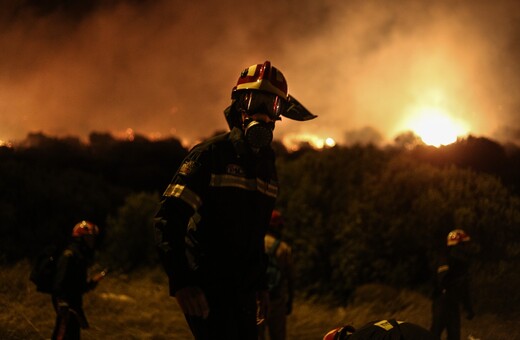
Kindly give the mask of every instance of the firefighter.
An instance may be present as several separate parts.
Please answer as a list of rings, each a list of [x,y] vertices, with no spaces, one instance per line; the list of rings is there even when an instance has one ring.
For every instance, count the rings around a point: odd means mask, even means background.
[[[264,236],[271,216],[278,190],[278,185],[274,153],[271,146],[275,124],[282,116],[298,120],[307,120],[315,117],[288,93],[286,79],[279,70],[266,61],[246,68],[240,75],[231,93],[231,104],[224,112],[230,131],[211,138],[194,147],[183,161],[162,196],[160,207],[155,220],[158,252],[169,280],[170,295],[174,296],[185,315],[188,325],[196,339],[257,339],[257,318],[263,319],[268,303],[268,296],[265,277]]]
[[[468,272],[470,257],[472,251],[470,247],[470,237],[463,229],[456,229],[448,233],[446,255],[442,258],[437,268],[435,279],[435,284],[432,305],[432,321],[431,330],[437,339],[440,339],[443,331],[446,330],[448,340],[460,340],[460,306],[461,304],[466,312],[466,319],[471,320],[474,316],[474,312],[470,296],[469,287],[469,276]]]
[[[92,265],[96,240],[99,234],[99,227],[91,222],[83,220],[75,225],[72,232],[72,240],[62,252],[57,262],[56,273],[53,284],[52,299],[53,305],[57,315],[54,330],[52,335],[52,339],[80,339],[80,328],[88,328],[88,323],[83,310],[82,299],[84,293],[95,288],[104,275],[103,271],[92,278],[88,278],[88,268]]]
[[[323,340],[390,340],[394,339],[407,340],[433,340],[434,338],[432,334],[426,329],[410,322],[398,321],[394,319],[372,321],[357,330],[352,326],[348,325],[331,330],[324,336]]]
[[[273,210],[268,230],[264,240],[265,242],[265,250],[270,259],[267,272],[269,296],[270,303],[266,319],[259,326],[259,340],[265,339],[266,328],[269,334],[269,339],[274,340],[284,340],[286,337],[286,326],[287,316],[291,314],[292,310],[293,296],[292,253],[292,249],[286,242],[282,240],[282,232],[285,224],[283,216],[278,210]]]

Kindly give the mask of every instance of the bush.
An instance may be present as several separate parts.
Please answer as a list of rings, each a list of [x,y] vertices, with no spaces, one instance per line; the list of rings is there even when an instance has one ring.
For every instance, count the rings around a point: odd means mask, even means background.
[[[116,216],[108,216],[106,226],[106,247],[105,251],[101,253],[101,260],[114,269],[119,269],[124,271],[128,271],[139,267],[157,263],[153,227],[153,220],[159,201],[158,194],[140,193],[129,195],[126,199],[124,205],[118,209]]]

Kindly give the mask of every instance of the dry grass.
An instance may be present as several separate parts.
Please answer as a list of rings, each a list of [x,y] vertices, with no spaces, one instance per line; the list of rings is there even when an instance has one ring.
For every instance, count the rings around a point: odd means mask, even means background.
[[[85,295],[85,310],[91,325],[90,329],[82,332],[82,339],[192,339],[183,317],[173,299],[168,297],[165,277],[159,269],[152,269],[146,272],[134,273],[130,276],[111,274],[103,281],[96,290]],[[396,318],[413,322],[428,328],[430,320],[430,301],[422,295],[412,291],[398,290],[379,285],[368,285],[357,289],[353,301],[345,308],[333,308],[317,301],[297,299],[293,314],[289,317],[288,328],[289,339],[308,340],[320,340],[329,329],[348,323],[358,327],[369,321],[384,318]],[[33,286],[28,280],[29,265],[24,262],[11,267],[0,268],[0,339],[48,339],[53,331],[54,315],[49,296],[35,291]],[[511,316],[507,321],[494,315],[478,315],[473,321],[463,320],[462,338],[467,339],[470,334],[476,338],[484,340],[509,340],[520,339],[519,321]]]

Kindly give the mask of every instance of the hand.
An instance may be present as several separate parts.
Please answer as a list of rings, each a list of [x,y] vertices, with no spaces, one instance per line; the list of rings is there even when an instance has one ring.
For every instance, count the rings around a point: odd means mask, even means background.
[[[96,282],[96,283],[100,281],[106,276],[107,270],[106,268],[95,275],[93,277],[91,281]]]
[[[176,292],[175,297],[184,314],[192,316],[202,317],[204,319],[208,318],[209,312],[209,307],[204,292],[198,287],[184,287]]]
[[[267,316],[269,308],[269,295],[268,291],[260,291],[258,292],[257,293],[257,324],[260,324],[264,322]]]

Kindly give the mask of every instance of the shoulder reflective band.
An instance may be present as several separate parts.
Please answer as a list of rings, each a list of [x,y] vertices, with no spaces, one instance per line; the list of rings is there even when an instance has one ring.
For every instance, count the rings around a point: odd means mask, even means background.
[[[449,270],[449,266],[447,265],[442,265],[438,267],[437,272],[437,273],[441,273]]]
[[[387,320],[383,320],[376,323],[374,323],[374,325],[379,327],[387,331],[391,330],[394,326],[389,322]]]
[[[199,196],[194,192],[185,186],[177,184],[170,184],[166,189],[162,196],[167,197],[174,197],[178,198],[182,200],[189,205],[196,211],[201,206],[202,202]]]
[[[221,175],[211,174],[210,186],[215,187],[234,187],[246,190],[254,191],[258,191],[261,193],[271,197],[276,197],[278,192],[278,186],[273,184],[268,183],[257,178],[247,178],[226,174]]]

